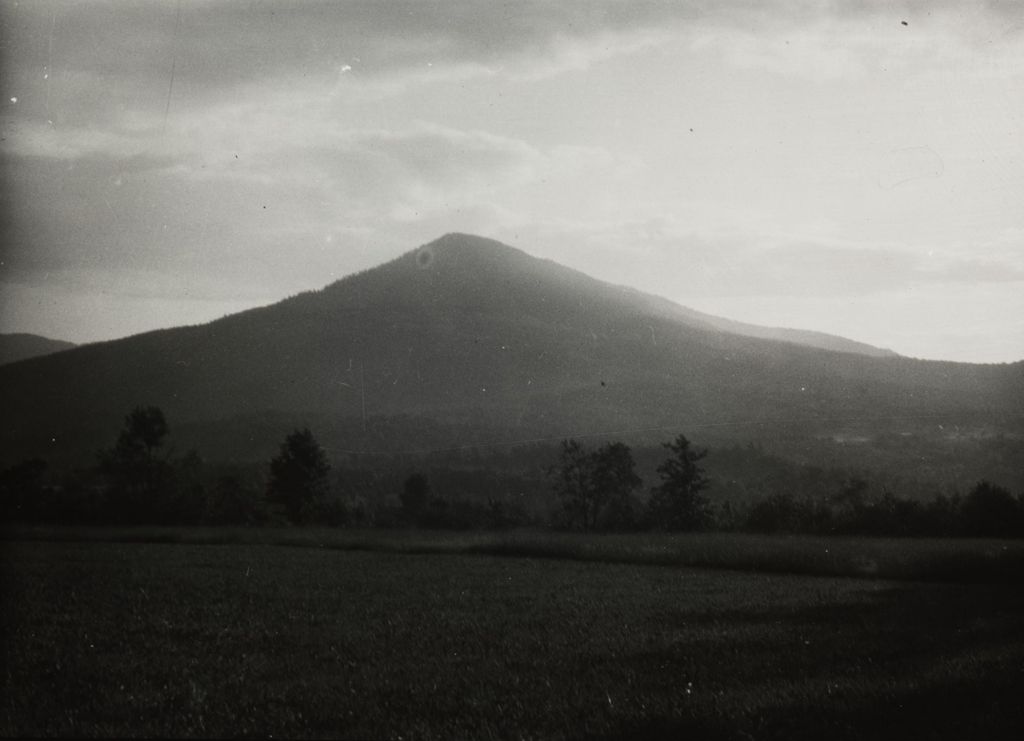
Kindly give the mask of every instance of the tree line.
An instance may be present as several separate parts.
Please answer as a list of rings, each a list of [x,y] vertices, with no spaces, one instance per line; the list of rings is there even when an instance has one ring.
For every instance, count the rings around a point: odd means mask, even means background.
[[[713,486],[701,463],[708,450],[694,447],[683,434],[674,440],[664,444],[669,454],[657,468],[659,483],[651,489],[644,505],[638,495],[644,488],[628,446],[616,441],[587,452],[576,440],[563,441],[558,464],[551,469],[563,507],[558,526],[585,531],[626,531],[649,530],[682,531],[740,531],[762,533],[796,533],[830,535],[1024,537],[1024,494],[1014,497],[1009,490],[984,480],[975,484],[966,495],[936,496],[929,502],[899,497],[884,488],[881,495],[869,495],[867,480],[851,476],[832,497],[799,497],[787,491],[776,491],[764,497],[739,505],[727,501],[717,505],[706,493]]]
[[[327,455],[308,428],[297,429],[286,435],[277,452],[261,469],[208,465],[194,450],[178,456],[166,448],[169,426],[160,408],[149,406],[132,409],[113,445],[98,452],[95,466],[60,484],[47,483],[47,465],[41,460],[26,461],[0,473],[0,513],[5,521],[50,521],[71,523],[253,525],[280,524],[472,529],[540,526],[591,532],[723,530],[774,533],[1024,537],[1024,498],[984,480],[964,495],[938,496],[928,502],[900,497],[885,489],[873,495],[866,480],[852,475],[834,492],[825,496],[798,495],[779,489],[749,501],[715,500],[715,485],[704,466],[708,450],[694,446],[682,433],[663,445],[656,483],[646,490],[629,445],[612,441],[590,450],[573,438],[562,441],[555,460],[538,478],[517,478],[478,467],[378,472],[349,468],[334,471]],[[546,498],[524,499],[523,492],[548,489]],[[361,497],[356,492],[373,490],[386,496]],[[452,495],[471,489],[475,496]]]
[[[652,489],[645,506],[637,496],[642,486],[630,448],[622,442],[608,443],[592,451],[586,451],[578,441],[571,439],[563,441],[558,463],[550,469],[556,494],[562,503],[561,517],[556,519],[556,524],[569,529],[619,531],[655,528],[675,531],[708,529],[714,522],[709,499],[702,493],[711,483],[700,464],[708,451],[693,447],[684,434],[663,445],[670,454],[658,467],[659,484]]]
[[[435,494],[425,474],[413,472],[395,485],[394,476],[378,476],[379,472],[356,469],[334,471],[326,454],[309,429],[297,429],[286,435],[277,452],[261,470],[245,465],[209,465],[194,450],[178,456],[166,446],[169,427],[160,408],[140,406],[130,411],[114,444],[97,452],[95,467],[65,477],[57,483],[48,482],[48,465],[40,459],[27,460],[0,473],[0,518],[5,521],[135,525],[294,525],[469,528],[500,528],[539,524],[521,504],[496,496],[480,502],[461,497],[449,498]],[[489,478],[485,471],[445,471],[450,479],[465,480],[462,487],[485,488]],[[395,490],[394,501],[370,501],[353,493],[383,489]]]

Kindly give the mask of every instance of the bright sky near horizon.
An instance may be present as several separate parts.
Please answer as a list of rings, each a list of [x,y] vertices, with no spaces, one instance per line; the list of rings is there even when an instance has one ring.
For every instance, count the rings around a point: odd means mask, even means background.
[[[917,357],[979,362],[1024,360],[1024,6],[1014,2],[718,2],[694,1],[427,2],[0,1],[0,173],[0,332],[25,331],[81,343],[210,319],[316,287],[376,265],[453,230],[491,237],[601,278],[661,295],[693,308],[742,321],[831,332]]]

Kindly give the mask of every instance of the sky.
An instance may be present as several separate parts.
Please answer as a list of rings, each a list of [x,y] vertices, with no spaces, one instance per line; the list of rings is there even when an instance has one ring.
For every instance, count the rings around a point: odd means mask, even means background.
[[[176,0],[140,2],[0,0],[0,329],[85,343],[212,319],[311,289],[379,264],[449,232],[479,233],[606,280],[657,294],[698,310],[759,324],[826,331],[921,358],[979,362],[1024,360],[1024,6],[1016,2],[820,2],[780,1],[320,2]]]

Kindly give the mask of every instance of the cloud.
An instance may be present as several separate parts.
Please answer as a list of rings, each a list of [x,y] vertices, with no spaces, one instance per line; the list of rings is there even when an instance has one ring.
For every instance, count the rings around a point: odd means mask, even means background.
[[[636,286],[684,304],[692,300],[715,297],[773,297],[863,300],[869,297],[963,285],[1000,287],[1024,281],[1024,266],[1019,253],[1000,256],[982,249],[983,258],[965,257],[963,248],[941,252],[907,244],[892,243],[882,245],[820,235],[814,241],[764,227],[740,228],[710,219],[699,226],[672,216],[662,215],[644,219],[584,223],[561,220],[538,223],[508,223],[497,228],[496,236],[514,242],[518,238],[541,254],[610,282]]]
[[[941,177],[945,168],[943,160],[931,147],[924,146],[898,148],[887,152],[879,161],[877,180],[878,184],[885,189],[891,189],[915,180]]]
[[[884,247],[842,244],[793,243],[750,254],[743,270],[745,277],[721,293],[745,293],[753,295],[830,296],[866,296],[895,291],[905,291],[928,285],[947,285],[956,283],[989,284],[1024,281],[1024,269],[1009,262],[967,259],[955,255],[935,256],[900,245]]]
[[[553,56],[572,57],[575,63],[586,63],[589,53],[573,48],[573,40],[598,36],[607,48],[615,48],[614,35],[653,27],[680,12],[670,4],[655,2],[520,3],[403,1],[375,2],[332,2],[313,0],[301,3],[133,2],[86,1],[72,4],[42,1],[4,7],[0,19],[6,42],[1,56],[6,69],[24,72],[52,97],[65,92],[60,83],[69,72],[105,81],[109,89],[140,95],[142,89],[152,88],[162,99],[174,85],[182,94],[201,97],[229,88],[288,76],[330,83],[343,71],[354,77],[387,75],[398,71],[464,65],[499,67],[517,60]]]
[[[172,150],[162,141],[116,129],[103,129],[95,127],[57,127],[51,124],[28,120],[19,120],[10,123],[5,129],[3,139],[0,143],[0,154],[16,157],[25,157],[72,162],[79,159],[98,158],[133,160],[137,163],[148,161],[155,166],[159,162],[167,163],[173,160]]]
[[[903,3],[737,2],[589,0],[585,2],[445,2],[425,0],[390,0],[386,2],[308,0],[302,3],[134,2],[91,0],[73,3],[37,1],[3,6],[0,25],[5,41],[0,57],[8,77],[6,87],[19,87],[24,110],[45,120],[63,114],[70,123],[81,123],[119,106],[162,112],[169,98],[208,102],[230,89],[287,78],[330,87],[340,78],[382,80],[404,74],[443,78],[453,70],[483,74],[533,75],[568,69],[583,69],[619,54],[626,54],[679,33],[693,34],[698,43],[719,47],[735,65],[764,65],[789,72],[830,76],[845,73],[863,63],[863,52],[898,37],[901,48],[940,55],[949,44],[931,35],[935,28],[944,28],[976,45],[1019,35],[1024,15],[1013,3]]]
[[[918,272],[919,277],[937,282],[946,283],[989,284],[1024,281],[1024,267],[1007,262],[999,262],[995,260],[954,259],[935,269],[922,268]]]
[[[1024,11],[1010,3],[973,3],[933,2],[883,3],[879,2],[789,3],[766,4],[760,18],[754,12],[707,16],[687,34],[693,51],[716,54],[729,67],[768,73],[781,78],[807,80],[825,84],[843,80],[885,77],[900,79],[923,68],[953,70],[962,77],[1006,76],[1006,68],[990,62],[1001,57],[1006,49],[1019,56],[1024,35]]]
[[[859,44],[846,43],[837,47],[834,33],[828,34],[820,28],[807,28],[794,33],[792,29],[749,29],[730,26],[713,26],[694,35],[691,46],[694,51],[719,53],[727,65],[744,70],[757,70],[783,76],[825,81],[862,76],[865,72],[865,55]]]
[[[529,202],[533,188],[565,187],[580,175],[593,175],[619,166],[619,160],[599,148],[574,146],[540,148],[515,138],[418,122],[394,129],[363,129],[340,126],[328,116],[309,116],[293,127],[264,108],[267,120],[250,127],[236,127],[233,118],[246,116],[247,105],[235,104],[181,118],[173,124],[175,148],[155,146],[162,154],[141,154],[133,135],[85,131],[37,132],[9,140],[4,173],[12,185],[3,196],[0,232],[4,275],[19,280],[74,281],[75,270],[105,270],[121,275],[126,285],[149,285],[136,279],[141,272],[162,270],[181,275],[213,274],[221,277],[226,293],[278,283],[285,292],[314,287],[329,276],[372,265],[381,258],[363,254],[355,264],[349,251],[374,239],[379,246],[403,249],[436,236],[428,227],[448,232],[452,220],[482,232],[494,221],[519,219],[505,202]]]

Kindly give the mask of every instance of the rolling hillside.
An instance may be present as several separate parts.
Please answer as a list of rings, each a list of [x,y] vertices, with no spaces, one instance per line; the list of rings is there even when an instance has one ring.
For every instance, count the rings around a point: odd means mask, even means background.
[[[11,334],[0,334],[0,365],[50,354],[75,347],[74,343],[51,339],[37,335],[22,333],[13,333]]]
[[[198,444],[209,455],[243,459],[267,456],[290,425],[311,424],[332,450],[423,448],[628,430],[700,428],[715,439],[811,439],[863,428],[894,433],[957,425],[996,432],[1020,431],[1024,414],[1024,364],[978,365],[914,360],[826,335],[754,328],[696,313],[665,300],[606,283],[490,240],[454,233],[383,265],[315,291],[203,325],[152,332],[0,367],[0,402],[4,420],[0,438],[5,463],[35,454],[53,460],[86,460],[115,434],[126,411],[136,404],[159,404],[170,419],[179,445]]]

